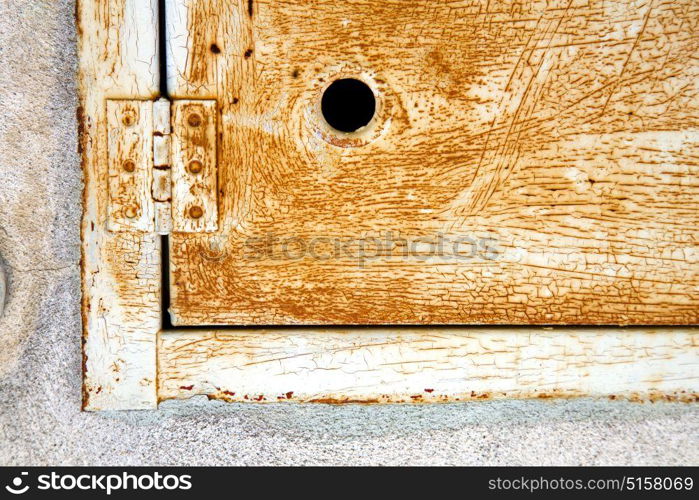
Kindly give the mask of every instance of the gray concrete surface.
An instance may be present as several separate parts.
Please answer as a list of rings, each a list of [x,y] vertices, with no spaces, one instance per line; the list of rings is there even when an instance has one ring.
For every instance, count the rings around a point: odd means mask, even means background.
[[[232,405],[200,399],[163,405],[159,411],[87,414],[80,412],[81,361],[79,301],[79,232],[81,181],[76,138],[76,55],[72,0],[3,0],[0,5],[0,253],[7,271],[9,294],[0,327],[0,465],[25,465],[316,464],[699,464],[699,406],[679,404],[640,404],[587,400],[522,402],[512,401],[424,406],[348,407],[272,405]]]

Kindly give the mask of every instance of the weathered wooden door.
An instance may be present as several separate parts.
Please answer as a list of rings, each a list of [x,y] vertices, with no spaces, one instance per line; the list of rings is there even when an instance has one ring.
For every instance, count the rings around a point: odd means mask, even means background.
[[[695,0],[659,3],[652,0],[454,1],[80,0],[78,10],[81,44],[81,128],[86,187],[83,226],[83,270],[85,341],[85,408],[153,408],[160,400],[201,394],[232,401],[449,401],[495,397],[592,396],[697,400],[699,381],[699,229],[699,12]],[[472,325],[505,325],[509,328],[476,328]]]
[[[218,137],[218,229],[210,233],[176,233],[171,236],[171,313],[175,325],[224,324],[692,324],[699,320],[699,117],[696,3],[690,0],[672,3],[579,1],[470,2],[398,1],[203,1],[170,1],[167,5],[168,89],[173,99],[215,99]],[[332,101],[324,110],[350,121],[366,108],[370,119],[344,133],[328,124],[321,106],[329,88]],[[332,91],[335,81],[352,79],[360,89]],[[185,203],[175,217],[189,218],[190,205]]]

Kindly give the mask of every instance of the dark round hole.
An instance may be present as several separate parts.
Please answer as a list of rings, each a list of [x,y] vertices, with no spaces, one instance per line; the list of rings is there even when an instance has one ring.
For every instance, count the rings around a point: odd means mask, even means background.
[[[321,105],[323,116],[330,126],[342,132],[353,132],[369,123],[374,116],[376,105],[374,94],[367,84],[356,79],[347,78],[334,81],[325,91],[322,98]]]

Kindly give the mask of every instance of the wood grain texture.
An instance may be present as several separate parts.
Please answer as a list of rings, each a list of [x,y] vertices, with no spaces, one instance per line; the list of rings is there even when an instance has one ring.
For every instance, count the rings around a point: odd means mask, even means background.
[[[219,101],[219,232],[210,235],[180,234],[172,236],[172,317],[178,325],[217,324],[696,324],[699,320],[699,35],[699,5],[695,0],[417,1],[279,1],[169,0],[167,6],[168,87],[173,97]],[[368,129],[350,136],[328,130],[319,114],[319,98],[331,80],[354,76],[367,82],[377,96],[380,113]],[[473,253],[462,247],[454,248],[454,241],[473,242]],[[441,237],[447,250],[435,253]]]
[[[109,231],[133,231],[152,232],[154,228],[154,202],[152,194],[153,146],[153,105],[151,101],[109,100],[107,104],[109,181],[108,226]]]
[[[148,0],[79,0],[77,7],[77,21],[79,32],[80,142],[85,183],[82,228],[82,243],[84,398],[84,409],[91,410],[154,408],[156,404],[156,336],[160,326],[160,239],[155,234],[140,232],[111,232],[107,230],[109,195],[108,134],[107,100],[111,99],[150,100],[157,95],[159,84],[157,44],[157,2]]]
[[[284,330],[257,330],[163,333],[159,337],[158,375],[160,400],[204,395],[228,401],[375,402],[433,402],[496,398],[526,398],[590,396],[638,400],[665,400],[697,401],[699,397],[699,344],[696,330],[679,328],[674,331],[647,329],[529,329],[445,328],[439,329],[385,329]]]
[[[217,128],[216,101],[201,101],[179,100],[172,103],[172,119],[171,150],[173,197],[172,199],[173,231],[186,233],[215,231],[218,227],[216,142]]]

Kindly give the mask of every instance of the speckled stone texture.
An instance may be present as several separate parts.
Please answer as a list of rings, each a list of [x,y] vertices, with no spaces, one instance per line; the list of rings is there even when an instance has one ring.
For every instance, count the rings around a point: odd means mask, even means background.
[[[81,357],[79,258],[81,179],[76,136],[76,37],[73,0],[2,0],[0,7],[0,253],[7,275],[9,292],[0,326],[0,465],[354,464],[699,464],[699,406],[682,404],[642,404],[585,400],[549,401],[510,401],[421,406],[229,405],[197,398],[186,402],[170,402],[153,412],[80,413]]]

